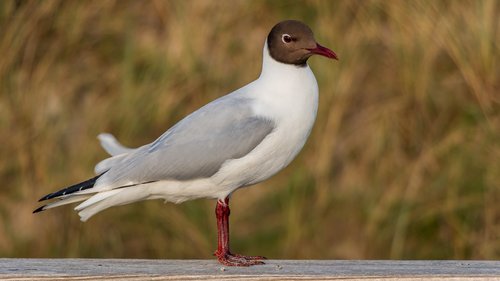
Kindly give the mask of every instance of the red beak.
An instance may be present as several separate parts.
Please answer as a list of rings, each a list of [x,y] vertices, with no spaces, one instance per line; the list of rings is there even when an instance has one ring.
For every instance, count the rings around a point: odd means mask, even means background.
[[[307,50],[314,54],[317,54],[329,58],[333,59],[338,60],[338,57],[335,52],[325,47],[320,45],[321,44],[316,43],[316,48],[308,49]]]

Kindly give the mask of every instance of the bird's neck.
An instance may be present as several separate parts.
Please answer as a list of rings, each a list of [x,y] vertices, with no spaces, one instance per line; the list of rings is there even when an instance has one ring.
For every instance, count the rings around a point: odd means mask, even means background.
[[[290,118],[290,111],[299,116],[306,116],[311,122],[305,122],[311,126],[316,114],[318,102],[318,86],[314,74],[308,65],[302,66],[298,66],[291,64],[287,64],[276,61],[270,55],[266,44],[265,43],[263,55],[263,63],[261,75],[255,82],[251,84],[251,92],[253,96],[259,99],[261,105],[265,105],[261,109],[257,109],[258,113],[266,116],[270,114],[274,116],[273,118]]]
[[[263,49],[263,60],[261,73],[260,78],[261,79],[269,78],[274,79],[282,79],[288,76],[291,78],[302,75],[308,75],[311,71],[307,63],[303,65],[299,65],[289,64],[283,63],[276,60],[271,56],[268,48],[267,39]]]

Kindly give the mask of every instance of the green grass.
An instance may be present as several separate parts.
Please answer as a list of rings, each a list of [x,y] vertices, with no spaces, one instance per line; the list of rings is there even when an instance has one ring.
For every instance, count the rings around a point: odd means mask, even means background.
[[[456,259],[500,259],[500,251],[500,37],[500,3],[494,0],[472,1],[152,1],[4,1],[0,2],[0,105],[0,257],[210,258],[216,244],[214,201],[200,200],[177,205],[153,201],[108,209],[83,225],[69,206],[32,216],[38,198],[49,192],[92,176],[94,164],[106,156],[94,136],[101,132],[112,132],[126,145],[137,146],[150,142],[181,118],[206,103],[258,77],[264,37],[274,24],[286,18],[302,19],[312,27],[319,42],[335,50],[340,56],[339,63],[314,57],[309,61],[320,86],[320,107],[314,130],[301,155],[284,171],[265,183],[236,192],[232,199],[231,233],[234,251],[277,258]]]

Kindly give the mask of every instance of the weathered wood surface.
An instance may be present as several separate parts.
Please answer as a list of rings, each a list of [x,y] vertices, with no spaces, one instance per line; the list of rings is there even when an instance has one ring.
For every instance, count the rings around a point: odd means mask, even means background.
[[[268,260],[266,265],[249,267],[228,267],[220,265],[214,260],[145,260],[123,259],[0,259],[0,280],[201,280],[351,280],[500,280],[500,261],[379,261],[357,260],[348,261],[340,260]]]

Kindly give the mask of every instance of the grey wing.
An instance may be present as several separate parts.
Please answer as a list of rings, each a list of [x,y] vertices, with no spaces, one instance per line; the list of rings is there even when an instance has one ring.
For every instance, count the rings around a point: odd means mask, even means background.
[[[171,179],[180,180],[186,180],[209,177],[216,173],[225,161],[243,157],[255,148],[274,128],[274,122],[270,120],[253,114],[247,99],[227,96],[206,105],[179,122],[154,142],[149,145],[144,146],[131,153],[113,167],[100,179],[100,183],[112,187],[117,187],[125,185]]]

